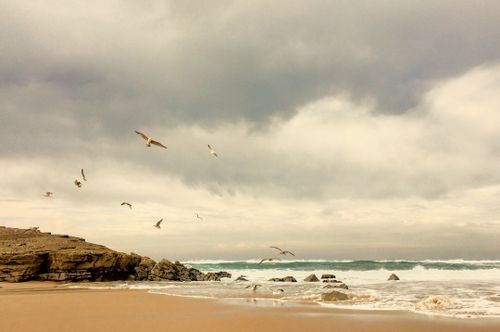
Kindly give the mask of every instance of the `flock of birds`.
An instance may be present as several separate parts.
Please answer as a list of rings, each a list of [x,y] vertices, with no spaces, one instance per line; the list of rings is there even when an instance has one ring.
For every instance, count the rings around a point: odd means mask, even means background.
[[[134,132],[146,141],[146,146],[151,147],[152,145],[167,149],[167,146],[156,140],[144,133],[137,131]],[[81,179],[75,179],[73,183],[76,187],[81,188],[87,180],[84,169],[81,169],[80,173],[81,175]],[[214,149],[208,144],[209,153],[214,157],[218,157],[218,155]],[[161,223],[163,222],[163,218],[154,223],[153,227],[160,229],[161,227]],[[43,196],[49,198],[50,198],[55,194],[50,191],[46,191]],[[121,206],[127,206],[132,210],[132,204],[128,202],[124,201],[121,204]],[[197,212],[195,215],[196,219],[202,221],[203,219]]]
[[[141,137],[142,139],[146,141],[146,146],[149,147],[155,146],[166,149],[168,147],[144,133],[140,132],[136,130],[135,133]],[[74,179],[74,185],[80,189],[87,180],[84,169],[80,170],[81,179]],[[286,256],[287,254],[294,256],[296,255],[290,251],[281,249],[281,248],[275,246],[271,246],[270,248],[278,250],[278,255]],[[273,256],[268,258],[264,258],[258,263],[259,265],[267,261],[271,262],[277,260],[282,260]],[[217,152],[208,144],[207,146],[209,150],[210,155],[218,158]],[[161,223],[163,222],[163,218],[154,223],[153,227],[161,229]],[[50,191],[46,191],[44,197],[50,198],[55,194]],[[132,204],[125,201],[121,203],[121,206],[127,206],[132,210]],[[201,221],[204,219],[197,213],[195,213],[196,219]],[[253,285],[253,291],[256,291],[260,285]],[[248,286],[248,288],[252,286]]]

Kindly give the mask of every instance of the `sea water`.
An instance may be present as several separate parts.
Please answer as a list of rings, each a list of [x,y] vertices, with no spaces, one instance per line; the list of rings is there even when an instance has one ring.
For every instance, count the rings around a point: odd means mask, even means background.
[[[463,318],[500,317],[500,261],[432,260],[415,261],[405,260],[297,260],[270,262],[258,264],[258,260],[238,261],[205,261],[183,262],[187,265],[205,272],[228,271],[234,276],[230,279],[225,279],[221,282],[200,282],[184,283],[162,282],[140,282],[114,283],[105,287],[145,289],[153,293],[189,297],[212,298],[278,305],[315,303],[328,307],[363,310],[400,310],[426,314],[458,317]],[[322,274],[334,274],[337,279],[348,285],[349,289],[324,289],[325,283],[319,282],[303,282],[304,277],[314,273],[320,278]],[[322,301],[321,294],[333,290],[341,291],[349,296],[349,300],[333,302]],[[269,278],[292,276],[299,282],[293,283],[270,282]],[[393,273],[397,274],[401,280],[397,281],[388,281],[388,276]],[[241,275],[245,275],[249,282],[238,282],[234,280]],[[261,284],[255,292],[248,285]]]

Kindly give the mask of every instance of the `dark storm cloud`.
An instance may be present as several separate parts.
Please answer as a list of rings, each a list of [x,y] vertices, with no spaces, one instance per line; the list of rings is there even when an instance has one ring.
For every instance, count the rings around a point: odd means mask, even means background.
[[[314,163],[306,163],[309,146],[304,148],[304,157],[291,156],[292,146],[277,152],[267,146],[274,141],[272,133],[252,136],[254,128],[278,128],[304,105],[326,96],[342,95],[355,102],[345,106],[350,110],[367,102],[374,102],[371,112],[399,114],[414,106],[434,80],[464,73],[470,68],[500,58],[500,46],[496,39],[500,20],[500,3],[493,1],[474,5],[468,2],[447,1],[410,3],[397,1],[277,2],[191,2],[135,1],[86,4],[75,2],[0,2],[0,94],[1,120],[6,130],[0,132],[2,156],[51,156],[80,155],[141,161],[137,152],[131,152],[125,147],[136,138],[133,130],[143,130],[166,140],[174,160],[159,157],[146,167],[170,171],[191,186],[209,186],[214,193],[235,192],[242,185],[254,188],[266,182],[275,189],[289,191],[298,197],[330,194],[331,182],[322,180],[330,174],[336,174],[346,182],[334,195],[358,194],[368,178],[372,179],[375,196],[409,195],[415,191],[427,198],[445,193],[458,182],[444,183],[434,165],[421,168],[418,174],[382,163],[373,165],[370,157],[358,164],[359,158],[371,153],[354,144],[357,157],[345,151],[345,158],[317,156]],[[207,140],[233,155],[242,155],[240,146],[248,144],[243,157],[234,158],[217,172],[213,168],[200,169],[197,162],[206,156],[183,153],[197,146],[204,148]],[[387,144],[406,145],[396,142],[405,131],[382,124],[383,130],[369,131]],[[418,151],[404,159],[413,161],[414,155],[422,155],[418,142],[404,142]],[[395,173],[406,179],[386,187],[385,176],[394,178]],[[302,129],[296,127],[291,134],[277,139],[296,140]],[[365,133],[370,127],[371,119],[364,117],[353,122],[366,123]],[[314,132],[322,125],[319,121],[307,129]],[[404,117],[402,125],[412,125],[414,119]],[[224,134],[234,139],[235,144],[226,144]],[[234,135],[240,123],[246,132]],[[421,141],[427,136],[426,130],[419,130]],[[204,131],[195,135],[190,130],[199,127]],[[324,136],[331,130],[322,126]],[[351,138],[361,140],[362,133]],[[434,145],[430,150],[439,155]],[[261,190],[270,191],[264,184]]]
[[[84,127],[99,122],[109,135],[118,135],[124,128],[160,122],[170,126],[180,123],[197,123],[207,127],[219,122],[247,120],[258,123],[265,122],[275,115],[287,117],[294,113],[297,107],[320,97],[344,92],[359,100],[372,100],[378,103],[380,112],[402,112],[413,106],[428,81],[457,74],[468,68],[500,58],[500,45],[497,41],[497,32],[500,26],[500,4],[496,1],[484,1],[479,4],[464,1],[416,2],[385,1],[289,2],[197,2],[139,2],[130,1],[104,4],[50,3],[2,3],[0,39],[2,50],[0,57],[0,87],[4,89],[13,85],[24,92],[26,87],[35,82],[44,90],[48,87],[58,94],[50,98],[45,109],[14,104],[15,111],[27,114],[43,111],[47,117],[58,116],[51,111],[57,107],[58,98],[65,100],[66,110]],[[38,104],[40,96],[33,91],[18,96]],[[12,129],[23,125],[10,119]]]

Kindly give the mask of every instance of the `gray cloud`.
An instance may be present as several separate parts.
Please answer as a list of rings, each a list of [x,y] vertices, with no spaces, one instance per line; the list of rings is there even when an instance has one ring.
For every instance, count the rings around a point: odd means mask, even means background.
[[[201,240],[209,247],[207,255],[223,257],[228,248],[213,244],[229,238],[241,256],[252,256],[271,241],[286,242],[313,256],[318,250],[338,249],[346,258],[379,248],[386,256],[394,248],[409,254],[429,256],[441,244],[439,253],[452,257],[457,242],[465,243],[471,248],[470,257],[488,253],[495,243],[489,231],[498,229],[497,211],[491,207],[498,196],[500,179],[496,166],[500,161],[499,69],[500,49],[497,36],[500,26],[500,4],[495,0],[475,4],[465,1],[363,1],[253,2],[145,1],[87,2],[25,1],[9,2],[0,0],[0,140],[0,200],[8,212],[1,221],[12,226],[30,226],[35,222],[61,232],[73,232],[114,245],[134,244],[138,231],[146,240],[138,244],[157,256],[162,239],[150,231],[150,221],[161,215],[174,222],[172,233],[189,242],[180,254],[191,258]],[[194,208],[215,221],[209,226],[211,239],[203,239],[189,223]],[[141,129],[168,144],[168,151],[148,150],[132,131]],[[133,200],[141,217],[116,213],[115,204],[125,196]],[[79,192],[71,185],[81,166],[86,168],[91,181]],[[56,192],[54,205],[48,207],[39,194],[47,189]],[[472,225],[476,231],[469,239],[467,226],[450,235],[446,230],[459,224]],[[219,151],[220,159],[209,156],[205,144],[210,143]],[[300,239],[304,233],[319,238],[313,246]],[[362,237],[353,230],[360,227],[368,231]],[[176,250],[180,245],[173,240],[167,250]],[[333,248],[331,239],[346,241]],[[414,242],[409,241],[408,233],[420,237]],[[413,252],[420,245],[428,249]]]
[[[500,47],[496,40],[500,17],[500,7],[497,1],[483,2],[479,5],[452,1],[405,3],[396,1],[334,2],[315,1],[291,4],[287,2],[226,2],[217,6],[209,3],[151,1],[146,5],[131,1],[92,5],[36,3],[28,2],[2,3],[0,78],[2,87],[13,85],[23,89],[35,82],[42,88],[49,86],[69,103],[68,111],[82,123],[99,121],[106,130],[118,135],[123,125],[146,125],[155,120],[165,124],[196,123],[207,126],[220,122],[250,121],[259,123],[277,115],[288,117],[301,105],[324,96],[344,92],[351,94],[354,99],[376,100],[379,112],[403,112],[414,105],[429,81],[457,74],[467,69],[500,58]],[[20,107],[15,111],[28,114],[41,111],[35,107]],[[39,96],[34,92],[23,97],[39,102]],[[57,100],[46,101],[48,109],[58,107]]]

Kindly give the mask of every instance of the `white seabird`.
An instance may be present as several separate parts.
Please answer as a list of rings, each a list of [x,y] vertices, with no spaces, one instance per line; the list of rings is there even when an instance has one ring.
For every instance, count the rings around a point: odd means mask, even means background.
[[[167,149],[167,147],[161,143],[155,140],[154,140],[150,137],[145,134],[138,131],[135,131],[135,133],[137,133],[139,135],[146,141],[146,145],[147,147],[151,147],[151,144]]]
[[[270,246],[270,248],[276,249],[280,252],[277,254],[282,255],[284,255],[289,254],[293,256],[294,256],[296,255],[291,252],[287,250],[283,250],[278,247],[274,246]]]
[[[209,145],[208,144],[209,152],[210,154],[216,157],[218,157],[218,156],[215,150]]]

